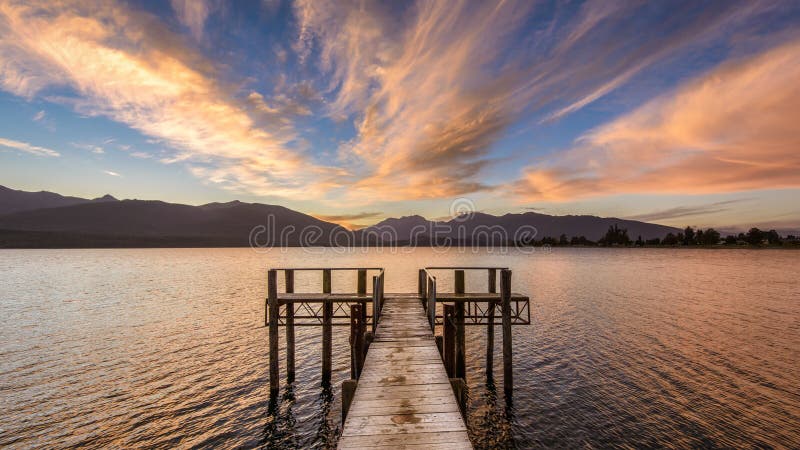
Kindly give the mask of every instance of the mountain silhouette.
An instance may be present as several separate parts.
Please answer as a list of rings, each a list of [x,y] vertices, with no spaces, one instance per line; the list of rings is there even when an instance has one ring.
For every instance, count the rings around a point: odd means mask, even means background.
[[[390,243],[427,245],[445,239],[451,242],[481,245],[489,245],[533,238],[568,236],[584,236],[591,240],[598,240],[612,224],[627,229],[630,236],[641,236],[645,239],[679,232],[676,228],[630,220],[589,216],[553,216],[532,212],[497,216],[481,213],[460,216],[447,221],[432,221],[417,215],[386,219],[375,225],[352,232],[340,226],[281,206],[235,201],[197,206],[150,200],[119,200],[109,195],[90,200],[47,192],[23,192],[0,186],[0,247],[86,247],[247,246],[254,242],[259,245],[275,246],[332,245],[384,245]]]

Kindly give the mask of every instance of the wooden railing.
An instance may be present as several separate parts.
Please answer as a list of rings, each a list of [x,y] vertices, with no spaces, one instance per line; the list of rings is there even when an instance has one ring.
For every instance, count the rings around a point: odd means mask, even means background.
[[[512,336],[511,331],[512,317],[520,318],[520,314],[526,310],[528,314],[528,321],[520,320],[515,324],[530,324],[529,298],[511,292],[511,270],[505,267],[427,267],[419,271],[419,290],[431,328],[435,334],[436,318],[441,316],[442,334],[436,337],[448,375],[452,378],[466,378],[465,308],[469,307],[472,315],[473,305],[486,302],[485,321],[476,321],[472,324],[485,324],[487,328],[486,353],[486,375],[488,379],[493,378],[495,308],[498,303],[501,308],[503,347],[504,388],[505,392],[511,392],[513,388],[512,357]],[[465,271],[486,271],[488,275],[488,292],[466,294],[465,289]],[[433,272],[440,270],[454,270],[454,293],[443,293],[439,291],[436,277]],[[497,271],[500,271],[500,293],[497,293]],[[515,297],[516,309],[512,315],[512,297]],[[437,303],[442,303],[441,315],[437,315]]]
[[[295,305],[304,305],[306,314],[303,318],[309,321],[298,326],[322,326],[322,383],[330,383],[332,368],[332,326],[349,324],[357,332],[351,338],[352,349],[351,368],[354,374],[358,373],[363,363],[363,329],[371,318],[373,333],[377,326],[384,299],[384,268],[365,268],[335,267],[333,268],[277,268],[268,270],[267,296],[265,308],[265,326],[269,328],[270,372],[270,392],[276,394],[279,388],[279,339],[278,326],[286,326],[286,361],[287,381],[291,383],[295,377]],[[294,275],[296,271],[318,271],[322,273],[322,293],[295,294]],[[357,271],[357,293],[332,294],[332,271]],[[373,289],[371,298],[372,314],[368,314],[367,307],[366,283],[368,271],[378,271],[377,275],[373,276]],[[350,323],[334,323],[336,309],[344,311]],[[284,272],[285,294],[278,294],[278,271]],[[321,304],[320,310],[307,306],[312,304]],[[280,306],[285,307],[282,315]]]

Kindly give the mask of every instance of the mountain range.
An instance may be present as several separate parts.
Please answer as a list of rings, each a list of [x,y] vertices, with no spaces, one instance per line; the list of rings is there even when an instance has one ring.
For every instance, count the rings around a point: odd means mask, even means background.
[[[535,228],[535,237],[584,236],[591,240],[599,239],[611,225],[626,228],[633,239],[639,236],[646,239],[680,231],[675,228],[636,221],[585,215],[575,216],[554,216],[531,212],[498,216],[480,213],[456,217],[447,221],[430,221],[419,215],[387,219],[375,225],[354,231],[281,206],[237,201],[196,206],[148,200],[119,200],[109,195],[93,199],[63,196],[50,192],[26,192],[0,186],[0,248],[125,247],[177,247],[248,246],[252,241],[260,245],[277,246],[328,245],[385,245],[389,243],[426,245],[443,240],[464,244],[486,245],[500,243],[509,239],[529,238]]]

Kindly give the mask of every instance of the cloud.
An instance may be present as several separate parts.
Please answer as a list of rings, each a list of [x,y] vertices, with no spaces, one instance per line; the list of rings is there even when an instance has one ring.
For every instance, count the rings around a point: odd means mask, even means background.
[[[154,16],[109,2],[83,2],[66,0],[62,2],[0,1],[0,88],[27,98],[37,96],[65,103],[83,115],[109,117],[169,146],[176,152],[164,161],[182,161],[192,172],[221,187],[262,195],[308,198],[321,195],[337,183],[341,171],[314,164],[308,157],[289,146],[296,137],[292,127],[281,121],[256,124],[253,111],[245,100],[236,97],[234,89],[218,81],[218,67],[186,45],[184,39],[172,33]],[[71,95],[62,94],[68,88]]]
[[[526,169],[523,178],[512,185],[512,190],[525,200],[562,200],[622,193],[712,193],[796,187],[800,186],[800,136],[797,132],[797,119],[800,115],[800,40],[796,39],[753,57],[724,64],[678,88],[675,92],[657,98],[628,114],[582,136],[572,149],[550,156],[550,160]]]
[[[202,38],[205,23],[212,9],[211,3],[206,0],[169,0],[181,24],[189,28],[193,36],[199,40]]]
[[[45,118],[46,114],[44,110],[40,110],[33,116],[33,120],[38,122],[39,121],[43,120]]]
[[[493,189],[480,178],[497,159],[489,151],[522,116],[542,116],[552,121],[578,110],[630,81],[635,75],[691,46],[707,44],[765,7],[760,3],[737,4],[719,3],[696,8],[690,4],[675,5],[674,13],[655,20],[650,15],[646,34],[632,16],[652,14],[644,4],[641,10],[610,2],[588,2],[576,14],[569,8],[545,12],[533,1],[484,2],[418,2],[403,12],[387,4],[355,2],[349,3],[303,0],[294,3],[299,35],[295,48],[303,62],[319,54],[319,67],[327,81],[324,93],[331,97],[327,113],[338,120],[353,119],[357,136],[340,147],[340,160],[353,167],[354,179],[346,194],[352,198],[367,199],[378,196],[385,200],[440,198]]]
[[[70,143],[73,147],[87,151],[96,154],[104,154],[105,152],[104,148],[98,145],[92,144],[74,143]]]
[[[729,210],[728,205],[744,202],[753,199],[737,199],[733,200],[721,201],[703,205],[689,206],[682,206],[665,209],[637,215],[627,217],[628,219],[644,221],[654,221],[704,215],[712,214],[727,211]]]
[[[24,142],[2,138],[0,138],[0,147],[10,148],[28,153],[39,156],[57,157],[61,154],[54,150],[48,148],[37,146]]]
[[[122,175],[116,172],[108,170],[103,170],[103,174],[104,173],[111,176],[117,177],[121,177]]]

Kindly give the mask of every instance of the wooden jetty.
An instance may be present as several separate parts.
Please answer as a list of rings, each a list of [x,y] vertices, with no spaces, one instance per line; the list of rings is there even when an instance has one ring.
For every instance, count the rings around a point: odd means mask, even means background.
[[[486,359],[486,377],[493,377],[494,326],[501,325],[503,344],[503,382],[505,397],[510,398],[513,392],[511,325],[530,325],[529,297],[511,293],[511,270],[498,267],[429,267],[419,270],[418,292],[413,294],[385,294],[383,268],[302,268],[272,269],[268,271],[268,295],[265,307],[265,325],[269,327],[270,369],[270,394],[276,396],[279,390],[279,326],[286,328],[286,380],[293,383],[295,371],[295,326],[318,326],[322,328],[322,383],[330,384],[332,352],[332,331],[334,326],[350,326],[351,378],[342,384],[342,406],[344,428],[338,448],[422,447],[431,448],[471,448],[464,419],[466,380],[466,350],[463,327],[470,325],[487,326]],[[322,271],[322,293],[294,293],[294,273],[301,270]],[[357,273],[356,294],[331,293],[331,271],[353,271]],[[489,274],[486,293],[465,293],[465,271],[485,271]],[[454,289],[452,293],[438,293],[435,273],[442,270],[454,270]],[[278,293],[277,274],[284,271],[285,293]],[[367,273],[372,271],[372,293],[367,293]],[[500,292],[496,292],[498,271],[500,275]],[[442,332],[436,336],[437,324]]]

